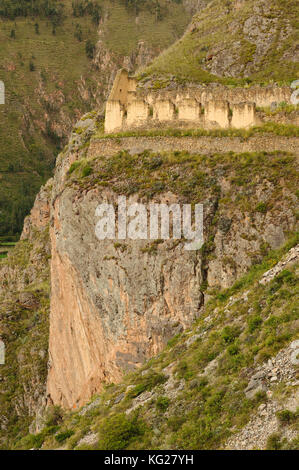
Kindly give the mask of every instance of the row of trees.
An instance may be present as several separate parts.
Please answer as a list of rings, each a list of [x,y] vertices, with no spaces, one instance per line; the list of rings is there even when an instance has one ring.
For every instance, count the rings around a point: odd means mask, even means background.
[[[0,16],[12,19],[19,17],[33,16],[46,17],[50,19],[54,26],[58,25],[63,21],[64,15],[64,7],[63,2],[56,0],[0,0]],[[122,3],[130,10],[131,10],[138,14],[140,10],[145,8],[155,15],[157,20],[161,20],[167,13],[167,7],[165,3],[160,0],[118,0]],[[102,15],[102,9],[99,0],[73,0],[72,4],[73,16],[78,17],[88,15],[90,15],[95,23],[98,24]],[[183,0],[172,0],[172,2],[179,4]]]
[[[14,193],[7,194],[1,191],[0,198],[0,237],[7,235],[17,235],[21,233],[23,225],[24,218],[31,210],[35,197],[40,185],[39,181],[30,182],[30,177],[25,177],[26,181],[23,182],[15,188]]]
[[[147,9],[153,15],[155,15],[157,21],[161,20],[167,15],[168,9],[166,3],[159,0],[121,0],[129,10],[133,10],[136,15],[143,9]],[[172,0],[172,2],[178,4],[182,3],[182,0]]]
[[[72,3],[73,16],[78,17],[82,17],[86,15],[87,15],[91,16],[94,23],[98,24],[101,18],[102,14],[102,9],[98,2],[97,1],[83,0],[74,0]]]
[[[14,19],[18,17],[36,16],[48,18],[54,26],[57,26],[63,22],[64,16],[64,7],[63,3],[58,0],[0,0],[0,16],[5,17],[10,19]]]

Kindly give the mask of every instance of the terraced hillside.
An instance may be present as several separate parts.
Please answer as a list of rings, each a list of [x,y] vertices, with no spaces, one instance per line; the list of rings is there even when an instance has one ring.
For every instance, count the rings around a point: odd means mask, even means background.
[[[174,2],[171,6],[163,0],[156,2],[156,8],[151,7],[152,2],[144,2],[140,8],[130,8],[124,0],[75,1],[70,0],[45,2],[35,0],[29,4],[22,0],[11,2],[3,0],[0,5],[0,79],[6,84],[6,104],[0,106],[0,236],[16,235],[21,233],[24,216],[29,212],[39,188],[51,175],[57,154],[65,142],[72,126],[82,114],[96,105],[101,108],[111,81],[117,68],[125,64],[131,69],[144,64],[178,38],[183,32],[190,19],[193,9],[184,9],[184,2]]]

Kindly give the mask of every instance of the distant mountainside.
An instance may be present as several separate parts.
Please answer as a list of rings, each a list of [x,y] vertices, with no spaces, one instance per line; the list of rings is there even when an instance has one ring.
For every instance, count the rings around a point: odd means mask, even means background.
[[[150,60],[182,35],[194,12],[203,3],[196,0],[159,0],[155,1],[103,0],[68,0],[61,2],[54,0],[34,0],[30,2],[22,0],[0,0],[0,79],[6,84],[6,104],[0,106],[0,238],[20,234],[25,214],[29,212],[39,188],[51,174],[57,154],[64,144],[73,124],[88,110],[95,106],[101,108],[116,70],[123,65],[133,71],[137,66],[146,65]]]
[[[255,82],[263,83],[276,82],[289,82],[299,77],[298,72],[299,53],[298,30],[299,5],[296,0],[214,0],[204,9],[194,17],[191,25],[184,36],[152,62],[140,77],[146,80],[154,76],[166,76],[173,75],[179,81],[220,82],[233,85]]]

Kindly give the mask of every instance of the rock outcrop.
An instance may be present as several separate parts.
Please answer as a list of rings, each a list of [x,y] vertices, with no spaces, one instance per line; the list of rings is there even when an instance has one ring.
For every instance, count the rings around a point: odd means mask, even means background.
[[[81,121],[89,125],[76,127],[68,146],[58,158],[52,186],[50,225],[51,249],[51,304],[48,383],[47,388],[48,402],[70,408],[81,405],[102,387],[103,383],[118,382],[125,371],[133,370],[150,357],[158,353],[172,336],[189,327],[200,314],[204,299],[203,284],[208,283],[211,288],[227,288],[261,257],[262,250],[279,247],[286,239],[286,234],[295,228],[294,204],[295,200],[284,179],[279,180],[282,194],[266,176],[256,175],[249,186],[233,186],[236,177],[234,168],[228,171],[220,168],[215,172],[207,166],[198,166],[214,184],[203,189],[206,240],[210,240],[207,250],[196,252],[185,251],[182,244],[172,240],[149,243],[144,240],[97,240],[95,233],[96,218],[95,213],[97,205],[102,201],[117,205],[118,193],[112,188],[126,183],[122,175],[114,174],[111,181],[102,186],[96,169],[109,164],[115,156],[106,157],[103,151],[106,140],[93,139],[98,117],[89,115]],[[185,201],[179,193],[165,189],[152,199],[156,202],[176,203]],[[88,162],[90,178],[72,177],[82,162]],[[139,201],[138,193],[128,196],[127,204]],[[258,201],[271,201],[271,206],[266,209],[266,202],[262,202],[259,210]],[[248,201],[240,206],[238,201],[244,199],[244,190]],[[184,139],[178,139],[177,144],[179,150]],[[140,155],[148,143],[143,142]],[[257,204],[257,211],[249,210]],[[231,204],[222,203],[232,198]]]

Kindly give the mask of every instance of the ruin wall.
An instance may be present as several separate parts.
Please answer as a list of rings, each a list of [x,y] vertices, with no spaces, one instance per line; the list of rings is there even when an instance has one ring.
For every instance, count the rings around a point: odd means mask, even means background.
[[[105,133],[121,132],[138,129],[173,128],[199,128],[208,129],[249,128],[262,122],[256,107],[266,107],[284,102],[290,103],[291,89],[287,87],[270,86],[266,87],[256,86],[245,88],[230,88],[215,84],[208,86],[201,85],[172,90],[146,90],[137,88],[137,81],[129,76],[127,71],[123,69],[118,72],[106,106],[105,123]]]

